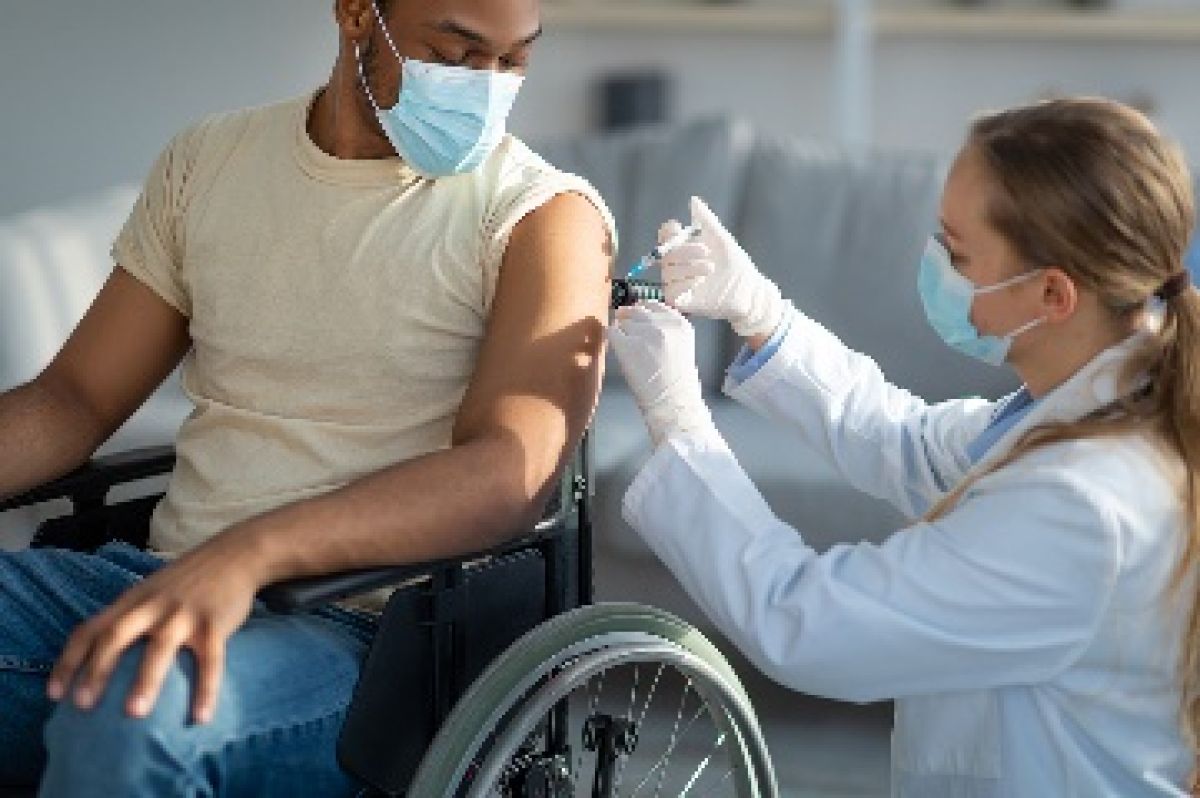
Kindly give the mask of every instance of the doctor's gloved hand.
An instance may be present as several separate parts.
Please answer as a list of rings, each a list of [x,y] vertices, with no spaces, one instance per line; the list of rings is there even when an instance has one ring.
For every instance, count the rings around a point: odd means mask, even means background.
[[[691,197],[692,224],[700,227],[700,233],[692,242],[679,246],[664,256],[661,267],[667,302],[682,311],[707,317],[727,320],[742,338],[769,337],[785,317],[788,307],[775,284],[760,273],[749,256],[700,197]],[[660,231],[660,241],[665,241],[682,229],[678,221],[670,221]]]
[[[713,427],[711,416],[702,398],[700,379],[695,363],[694,331],[690,323],[677,311],[657,302],[648,302],[619,309],[615,322],[609,329],[609,341],[639,407],[656,447],[669,436]]]

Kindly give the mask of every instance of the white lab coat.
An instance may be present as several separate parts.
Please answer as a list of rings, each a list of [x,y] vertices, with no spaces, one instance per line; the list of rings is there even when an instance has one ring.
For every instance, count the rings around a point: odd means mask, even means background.
[[[773,421],[794,427],[858,489],[891,502],[914,522],[879,545],[845,543],[820,556],[773,514],[716,431],[667,439],[657,450],[626,493],[623,513],[719,628],[773,679],[803,692],[856,702],[897,698],[892,751],[893,795],[917,798],[1013,798],[1180,795],[1192,762],[1177,723],[1176,661],[1190,594],[1172,603],[1164,592],[1178,558],[1184,520],[1178,494],[1184,474],[1180,460],[1141,434],[1049,445],[980,480],[953,511],[935,523],[918,521],[936,500],[973,470],[965,449],[987,425],[997,405],[976,398],[931,405],[887,383],[872,360],[847,349],[828,331],[798,313],[783,345],[755,375],[726,392]],[[1137,336],[1102,353],[1069,381],[1041,399],[974,467],[985,469],[1033,425],[1077,418],[1115,398],[1117,369],[1139,340]]]

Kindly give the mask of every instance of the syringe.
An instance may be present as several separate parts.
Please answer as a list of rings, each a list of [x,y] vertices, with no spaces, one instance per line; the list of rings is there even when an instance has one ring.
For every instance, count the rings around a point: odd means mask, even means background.
[[[652,262],[660,260],[673,250],[692,239],[700,233],[700,228],[696,224],[685,227],[676,234],[657,246],[649,253],[641,257],[626,274],[627,279],[635,277],[650,266]]]

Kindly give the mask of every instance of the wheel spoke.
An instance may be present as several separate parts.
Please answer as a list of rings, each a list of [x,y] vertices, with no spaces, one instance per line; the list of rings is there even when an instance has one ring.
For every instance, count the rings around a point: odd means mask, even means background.
[[[632,721],[633,717],[633,709],[635,704],[638,684],[639,671],[636,662],[633,666],[633,683],[630,690],[630,694],[629,703],[626,715],[627,719]]]
[[[680,738],[679,727],[683,714],[683,710],[692,687],[692,681],[689,677],[681,695],[681,699],[673,727],[671,737],[666,751],[660,761],[662,765],[657,786],[655,792],[655,798],[659,798],[666,776],[671,755],[674,751]],[[704,706],[702,704],[684,729],[685,733],[699,715]]]
[[[706,796],[715,795],[717,790],[734,775],[734,771],[732,768],[727,770],[718,782],[704,794]]]
[[[655,677],[652,682],[647,698],[637,722],[640,727],[645,718],[655,693],[655,691],[665,667],[665,663],[659,663]]]
[[[681,696],[680,706],[677,713],[668,747],[647,773],[631,794],[631,796],[637,795],[653,776],[656,772],[660,773],[659,782],[655,793],[657,797],[660,793],[668,762],[679,742],[695,722],[706,710],[705,705],[701,705],[686,723],[681,732],[679,728],[688,692],[690,691],[692,682],[690,677]]]
[[[654,673],[654,677],[650,682],[650,688],[646,695],[646,703],[642,703],[642,712],[637,717],[635,728],[642,728],[642,723],[650,709],[650,702],[654,701],[654,691],[659,687],[659,681],[662,677],[662,671],[666,671],[666,662],[660,662]],[[625,768],[629,763],[629,757],[625,757],[617,765],[617,777],[613,785],[613,790],[620,791],[620,784],[625,774]]]
[[[605,671],[601,671],[595,679],[588,680],[585,687],[588,700],[588,706],[584,717],[584,721],[593,714],[599,702],[603,688]],[[573,787],[578,788],[579,784],[579,779],[582,774],[582,768],[584,747],[581,740],[577,747],[576,757],[572,774],[572,781]],[[598,688],[593,696],[591,688],[593,682],[598,682]]]
[[[712,759],[716,751],[722,747],[727,736],[722,731],[719,735],[713,746],[713,750],[703,758],[690,778],[680,793],[680,798],[687,795],[706,769],[709,763]]]

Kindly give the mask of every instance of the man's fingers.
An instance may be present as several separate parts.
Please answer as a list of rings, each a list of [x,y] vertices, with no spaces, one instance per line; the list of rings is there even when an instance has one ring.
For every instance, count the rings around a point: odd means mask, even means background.
[[[134,606],[136,602],[134,587],[122,595],[113,603],[77,626],[69,637],[48,678],[46,690],[48,698],[58,701],[65,695],[90,653],[95,641],[107,632],[112,625],[120,618],[127,608]]]
[[[214,716],[223,674],[225,655],[225,640],[215,633],[208,632],[201,635],[192,649],[197,663],[197,680],[193,701],[193,721],[199,724],[209,723]]]
[[[174,663],[180,647],[189,636],[190,626],[181,616],[158,628],[149,638],[143,654],[138,676],[127,698],[126,709],[129,715],[135,717],[144,717],[150,713],[157,699],[167,673]]]
[[[89,640],[89,649],[82,658],[82,663],[76,668],[72,668],[75,684],[73,691],[76,705],[83,709],[90,709],[99,699],[117,662],[124,651],[151,628],[150,610],[146,608],[129,613],[104,628]]]
[[[73,680],[77,672],[91,650],[93,640],[102,627],[102,621],[98,618],[93,618],[77,627],[71,635],[48,677],[47,694],[52,700],[60,700]]]

